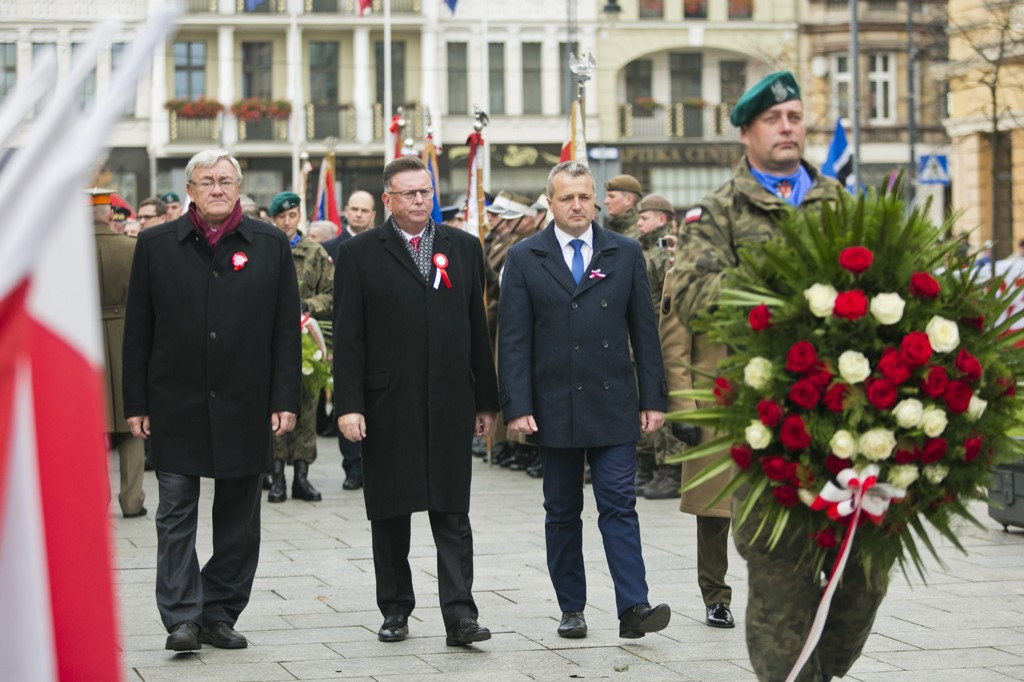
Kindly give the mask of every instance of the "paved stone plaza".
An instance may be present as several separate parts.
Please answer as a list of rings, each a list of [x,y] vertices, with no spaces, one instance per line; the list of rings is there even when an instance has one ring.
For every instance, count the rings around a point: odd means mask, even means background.
[[[336,441],[319,439],[320,459],[309,476],[324,495],[323,503],[264,504],[261,560],[251,601],[236,626],[251,642],[247,650],[221,650],[208,646],[195,653],[179,654],[164,650],[165,637],[154,599],[156,477],[146,472],[147,518],[122,519],[115,500],[110,507],[117,547],[116,576],[122,631],[124,680],[148,682],[314,680],[322,679],[443,681],[566,680],[692,680],[738,682],[753,680],[744,644],[745,566],[732,549],[730,572],[737,629],[717,630],[707,627],[696,581],[695,518],[678,512],[676,501],[638,501],[651,601],[670,603],[674,619],[665,631],[637,640],[619,640],[611,585],[597,527],[593,498],[588,492],[585,516],[585,549],[589,576],[588,637],[582,640],[562,640],[554,633],[560,614],[546,573],[540,481],[476,460],[471,518],[475,533],[475,590],[482,624],[490,628],[494,637],[472,649],[447,648],[437,602],[434,549],[425,513],[414,516],[411,555],[419,604],[410,620],[410,638],[403,643],[380,644],[375,636],[382,619],[375,604],[369,527],[360,492],[344,491]],[[965,528],[961,537],[970,554],[964,557],[946,544],[941,551],[948,569],[933,568],[926,587],[915,574],[910,584],[897,572],[864,655],[845,679],[869,682],[978,682],[1024,680],[1024,529],[1003,532],[980,505],[975,511],[987,529]],[[211,486],[205,484],[199,531],[200,561],[209,555]]]

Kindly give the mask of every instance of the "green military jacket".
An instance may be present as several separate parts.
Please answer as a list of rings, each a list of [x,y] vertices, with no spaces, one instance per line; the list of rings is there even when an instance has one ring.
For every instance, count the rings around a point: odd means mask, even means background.
[[[639,234],[636,228],[636,223],[638,219],[638,212],[634,206],[623,213],[616,216],[609,216],[607,220],[604,224],[606,228],[632,238],[637,239]]]
[[[666,224],[646,234],[638,234],[638,239],[643,250],[650,288],[652,296],[652,304],[656,313],[659,309],[665,276],[672,265],[672,254],[658,245],[658,240],[662,237],[672,234],[672,223]]]
[[[332,316],[332,306],[334,279],[334,267],[326,251],[317,243],[303,236],[292,248],[292,253],[299,284],[299,294],[305,310],[318,320],[330,320]]]
[[[737,165],[734,175],[729,181],[703,198],[694,209],[687,213],[688,219],[681,242],[677,247],[674,269],[672,301],[679,319],[689,328],[692,319],[702,311],[711,307],[718,298],[725,270],[738,265],[738,248],[748,242],[766,241],[775,235],[777,222],[785,212],[795,210],[792,206],[763,187],[752,174],[745,155]],[[803,160],[803,165],[812,178],[812,185],[801,204],[800,209],[837,199],[844,188],[835,180],[822,175],[816,167]],[[693,218],[699,209],[699,217]]]

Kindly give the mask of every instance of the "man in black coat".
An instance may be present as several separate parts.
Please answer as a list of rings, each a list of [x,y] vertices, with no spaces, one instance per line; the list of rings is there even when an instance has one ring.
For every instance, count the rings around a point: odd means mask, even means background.
[[[244,648],[248,642],[232,628],[247,604],[259,559],[261,474],[269,468],[272,432],[278,436],[294,428],[300,400],[301,354],[299,300],[295,270],[286,236],[274,226],[243,216],[239,201],[240,167],[227,150],[206,150],[195,155],[185,168],[191,202],[186,216],[140,233],[136,246],[128,294],[123,353],[124,412],[135,437],[150,438],[150,454],[159,484],[159,506],[155,517],[158,538],[157,605],[169,634],[165,648],[178,651],[198,649],[205,642],[221,648]],[[200,571],[195,549],[201,476],[214,478],[213,555]]]
[[[589,463],[606,557],[615,589],[620,638],[638,638],[667,626],[671,613],[667,604],[650,607],[635,504],[636,444],[642,432],[653,433],[663,424],[667,395],[659,338],[643,254],[638,242],[595,224],[594,180],[586,165],[571,161],[556,165],[549,175],[547,192],[554,221],[543,231],[511,247],[506,259],[498,317],[500,397],[509,432],[525,434],[538,445],[544,468],[543,482],[548,569],[563,616],[557,634],[570,638],[586,637],[586,584],[582,546],[583,462]],[[636,372],[629,356],[631,346],[635,356]]]
[[[408,618],[416,604],[409,561],[410,513],[427,510],[437,548],[439,596],[449,647],[490,639],[490,632],[477,623],[478,611],[472,596],[473,566],[472,532],[469,521],[472,436],[491,433],[497,410],[497,387],[482,297],[484,263],[479,241],[469,234],[431,221],[432,179],[418,158],[404,155],[385,167],[383,202],[393,216],[380,227],[342,242],[336,256],[334,347],[335,408],[342,437],[363,444],[364,501],[371,524],[377,599],[384,621],[377,636],[384,642],[402,641],[408,634]]]

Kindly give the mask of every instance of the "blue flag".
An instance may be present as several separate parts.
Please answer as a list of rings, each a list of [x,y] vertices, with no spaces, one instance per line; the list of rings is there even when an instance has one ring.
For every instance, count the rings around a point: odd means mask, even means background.
[[[453,14],[455,11],[458,0],[445,0],[445,2]]]
[[[441,210],[437,179],[439,167],[438,166],[436,150],[430,137],[428,137],[423,153],[423,160],[431,179],[431,183],[434,190],[431,217],[435,223],[440,223],[443,221]]]
[[[245,11],[250,12],[255,11],[256,7],[267,1],[265,0],[245,0]]]
[[[852,176],[853,164],[853,158],[852,149],[849,147],[845,131],[841,124],[841,120],[837,118],[836,127],[822,170],[823,175],[835,178],[851,191],[855,180]]]

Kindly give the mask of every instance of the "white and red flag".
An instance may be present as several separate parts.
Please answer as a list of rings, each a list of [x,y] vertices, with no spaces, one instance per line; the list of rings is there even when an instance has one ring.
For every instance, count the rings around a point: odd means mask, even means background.
[[[579,99],[574,99],[572,103],[566,140],[561,150],[560,161],[577,160],[586,166],[588,163],[581,103]]]
[[[468,185],[466,205],[466,218],[463,229],[473,234],[483,234],[485,217],[483,213],[485,202],[483,186],[484,156],[486,149],[481,131],[475,131],[466,139],[469,147],[468,170]]]
[[[109,535],[109,490],[102,373],[100,315],[91,220],[83,191],[108,134],[158,45],[173,29],[178,10],[157,7],[143,27],[104,96],[97,98],[95,108],[80,115],[74,104],[79,85],[95,66],[97,55],[117,32],[119,21],[103,21],[77,55],[69,78],[54,88],[56,67],[48,58],[5,100],[0,112],[0,151],[8,155],[0,177],[0,201],[25,200],[54,208],[0,224],[0,600],[6,615],[0,624],[0,677],[6,680],[115,681],[121,678]],[[11,134],[48,92],[49,100],[18,148],[11,149]]]

